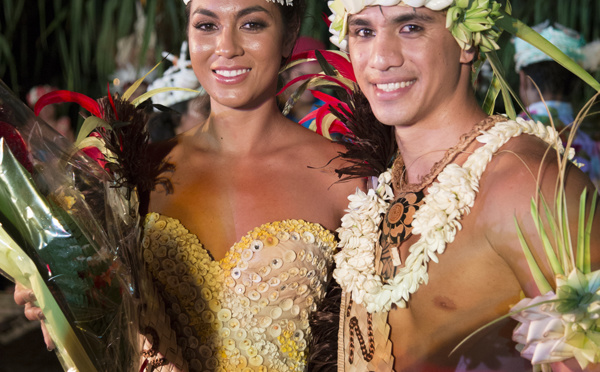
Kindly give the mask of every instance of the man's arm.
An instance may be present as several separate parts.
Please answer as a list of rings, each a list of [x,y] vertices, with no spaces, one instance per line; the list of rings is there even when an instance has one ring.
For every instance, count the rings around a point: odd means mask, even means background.
[[[556,278],[549,263],[531,213],[531,198],[538,198],[538,210],[542,218],[544,228],[556,248],[550,227],[546,220],[544,210],[539,196],[542,195],[553,215],[556,216],[556,199],[561,170],[558,164],[554,150],[546,153],[545,146],[535,139],[522,136],[508,143],[492,162],[486,172],[487,176],[482,178],[479,198],[486,200],[482,215],[485,222],[485,235],[490,245],[507,263],[514,273],[526,297],[533,298],[543,294],[537,286],[520,242],[515,223],[516,219],[532,254],[549,284],[556,290]],[[589,213],[594,187],[586,175],[571,164],[566,171],[564,191],[565,201],[568,218],[567,225],[574,257],[577,245],[580,195],[587,188],[587,200],[586,219]],[[596,209],[590,238],[591,264],[592,270],[600,270],[600,211]],[[569,360],[556,366],[557,370],[577,370],[579,367],[575,360]],[[585,369],[590,370],[591,365]],[[565,272],[566,277],[570,272]]]

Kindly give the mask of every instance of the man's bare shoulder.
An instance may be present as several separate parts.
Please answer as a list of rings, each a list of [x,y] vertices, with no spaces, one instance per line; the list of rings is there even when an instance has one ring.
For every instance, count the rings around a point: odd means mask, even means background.
[[[557,150],[535,136],[523,134],[508,141],[493,157],[482,177],[480,193],[491,193],[496,196],[492,199],[499,201],[497,207],[502,209],[516,210],[524,208],[529,212],[529,201],[541,191],[546,198],[555,198],[560,177],[562,156],[559,160]],[[565,165],[566,169],[565,173],[567,194],[575,194],[579,196],[584,187],[592,186],[589,178],[572,163],[568,160]]]
[[[531,135],[522,135],[512,139],[498,150],[489,164],[481,179],[480,188],[475,207],[478,218],[478,223],[491,247],[512,267],[523,289],[531,295],[535,290],[528,270],[523,270],[524,258],[516,227],[518,224],[535,255],[541,257],[542,250],[531,212],[532,199],[540,204],[541,195],[553,212],[559,184],[561,171],[556,150],[541,140]],[[585,174],[569,161],[566,166],[566,180],[565,191],[569,214],[577,216],[579,196],[585,187],[592,191],[593,186]]]

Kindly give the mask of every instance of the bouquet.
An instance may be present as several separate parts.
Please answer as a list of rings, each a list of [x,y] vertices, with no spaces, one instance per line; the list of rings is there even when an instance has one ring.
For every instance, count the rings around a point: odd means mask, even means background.
[[[550,371],[552,363],[574,358],[583,370],[591,363],[600,363],[600,270],[592,271],[591,260],[591,235],[596,214],[598,191],[584,189],[580,197],[579,210],[575,216],[569,215],[565,191],[567,156],[558,155],[560,170],[556,197],[554,201],[554,213],[541,194],[531,200],[531,214],[544,249],[544,258],[550,265],[554,279],[554,286],[546,280],[538,262],[534,257],[517,220],[515,223],[521,244],[537,286],[542,295],[535,298],[524,298],[511,309],[510,316],[520,323],[513,332],[513,340],[517,343],[522,356],[530,360],[534,366],[544,371]],[[596,97],[594,97],[582,110],[573,124],[567,142],[566,149],[570,149],[576,132],[583,119],[588,113]],[[576,237],[572,238],[569,226],[569,219],[577,221]]]
[[[75,147],[46,124],[40,120],[0,82],[0,239],[0,273],[32,289],[45,316],[45,323],[56,346],[57,354],[65,370],[94,371],[123,371],[136,370],[139,363],[137,313],[135,294],[136,284],[131,270],[135,265],[135,254],[140,237],[140,228],[137,201],[135,190],[119,181],[119,176]]]
[[[571,162],[580,166],[574,159],[575,152],[571,145],[579,126],[588,113],[599,92],[581,111],[572,126],[564,149],[560,136],[555,137],[559,174],[556,183],[556,193],[551,206],[545,199],[538,184],[538,192],[531,200],[530,209],[538,237],[524,235],[519,222],[515,216],[515,228],[528,265],[540,295],[534,298],[522,298],[507,314],[484,325],[469,335],[454,348],[451,354],[475,334],[493,324],[510,317],[519,322],[513,332],[512,338],[523,357],[531,361],[534,371],[552,372],[552,363],[562,362],[573,358],[583,371],[588,365],[600,363],[600,270],[592,270],[591,253],[591,236],[597,217],[598,189],[584,189],[580,195],[577,213],[567,208],[567,197],[565,188],[567,171]],[[541,241],[543,252],[536,260],[529,243],[534,239]],[[554,283],[548,281],[540,267],[545,262],[550,268]],[[575,234],[570,227],[576,225]],[[550,124],[554,126],[551,116]]]

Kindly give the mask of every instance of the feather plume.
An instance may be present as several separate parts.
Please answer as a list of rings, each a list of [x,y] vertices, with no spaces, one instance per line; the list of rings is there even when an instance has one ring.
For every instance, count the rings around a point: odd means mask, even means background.
[[[351,165],[341,168],[336,171],[342,180],[365,177],[376,177],[391,166],[397,151],[397,145],[395,139],[393,127],[385,125],[378,121],[372,111],[367,99],[356,86],[352,95],[342,96],[342,100],[347,106],[340,104],[331,107],[333,114],[345,125],[349,132],[344,138],[342,143],[346,148],[346,152],[340,153],[340,157],[348,161]]]

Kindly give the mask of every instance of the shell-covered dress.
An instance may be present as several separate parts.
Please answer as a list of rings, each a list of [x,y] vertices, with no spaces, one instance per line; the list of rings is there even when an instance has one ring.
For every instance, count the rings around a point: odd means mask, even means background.
[[[332,233],[317,224],[298,220],[288,220],[265,224],[252,230],[233,245],[222,260],[215,261],[194,234],[190,233],[178,220],[152,212],[146,216],[142,246],[142,255],[153,282],[158,301],[147,304],[143,317],[143,331],[154,347],[144,353],[155,366],[170,362],[169,370],[210,371],[306,371],[307,346],[311,335],[309,317],[324,296],[336,242]],[[166,359],[156,359],[157,355]]]

